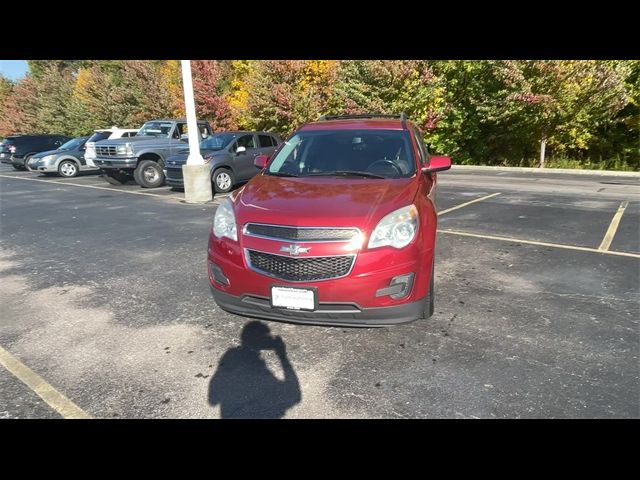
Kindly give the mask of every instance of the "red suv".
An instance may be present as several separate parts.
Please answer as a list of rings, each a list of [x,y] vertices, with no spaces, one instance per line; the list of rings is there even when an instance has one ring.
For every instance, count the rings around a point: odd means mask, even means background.
[[[304,125],[276,150],[271,158],[258,155],[254,165],[264,170],[222,202],[216,211],[208,247],[208,271],[214,297],[220,307],[229,312],[260,318],[326,325],[381,326],[407,322],[432,316],[434,301],[434,255],[437,215],[434,203],[437,171],[449,169],[452,163],[448,157],[429,156],[418,129],[403,115],[367,115],[322,117],[320,121]]]

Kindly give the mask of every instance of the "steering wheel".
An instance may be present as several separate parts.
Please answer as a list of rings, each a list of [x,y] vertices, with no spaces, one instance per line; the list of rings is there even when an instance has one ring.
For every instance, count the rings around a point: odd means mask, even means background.
[[[401,170],[396,163],[391,160],[386,159],[382,159],[374,162],[368,166],[367,171],[372,171],[372,168],[376,166],[377,165],[384,165],[393,167],[394,170],[397,175],[402,175],[402,171]]]

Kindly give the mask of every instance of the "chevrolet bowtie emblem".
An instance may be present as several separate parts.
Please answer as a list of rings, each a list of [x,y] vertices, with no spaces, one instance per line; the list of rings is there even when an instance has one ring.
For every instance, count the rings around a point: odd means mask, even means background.
[[[286,252],[290,254],[291,255],[297,256],[301,253],[305,253],[309,252],[311,248],[309,247],[300,247],[299,245],[291,244],[293,245],[286,246],[282,246],[280,249],[281,252]]]

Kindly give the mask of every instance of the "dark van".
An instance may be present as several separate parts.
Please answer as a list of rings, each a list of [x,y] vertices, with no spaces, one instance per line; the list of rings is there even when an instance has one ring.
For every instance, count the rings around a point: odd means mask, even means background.
[[[4,140],[0,146],[0,161],[3,163],[12,164],[16,170],[26,170],[26,166],[32,155],[45,151],[58,149],[63,144],[71,140],[71,137],[53,134],[47,134],[45,135],[11,135]]]

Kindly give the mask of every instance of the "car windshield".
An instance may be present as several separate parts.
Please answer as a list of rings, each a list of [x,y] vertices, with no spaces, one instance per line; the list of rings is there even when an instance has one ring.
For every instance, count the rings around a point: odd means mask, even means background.
[[[213,135],[201,141],[200,148],[210,150],[221,150],[227,146],[236,136],[235,134],[227,133],[222,133]]]
[[[171,130],[174,124],[170,122],[154,121],[149,121],[151,122],[146,122],[138,132],[137,136],[169,137]]]
[[[408,132],[403,130],[317,130],[313,131],[300,131],[286,141],[269,165],[267,174],[279,176],[359,176],[367,178],[395,178],[412,176],[415,172],[415,164]]]
[[[110,138],[111,132],[95,132],[90,138],[89,136],[88,142],[95,142]]]
[[[73,139],[65,143],[58,148],[61,150],[73,150],[81,146],[87,139],[87,137],[79,137],[74,139]]]

